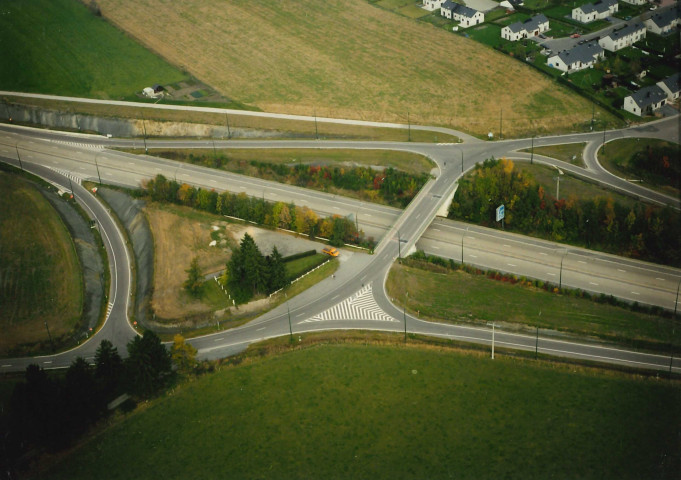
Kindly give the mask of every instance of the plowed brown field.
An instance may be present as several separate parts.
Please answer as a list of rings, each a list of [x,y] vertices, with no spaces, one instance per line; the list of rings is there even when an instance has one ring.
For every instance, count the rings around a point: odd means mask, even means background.
[[[386,121],[407,122],[407,112],[414,123],[447,125],[477,134],[498,133],[502,114],[504,135],[570,130],[574,125],[591,121],[591,104],[521,63],[470,40],[422,22],[405,18],[370,5],[364,0],[264,0],[255,2],[247,0],[97,0],[105,17],[174,64],[182,67],[226,96],[258,107],[266,111]]]

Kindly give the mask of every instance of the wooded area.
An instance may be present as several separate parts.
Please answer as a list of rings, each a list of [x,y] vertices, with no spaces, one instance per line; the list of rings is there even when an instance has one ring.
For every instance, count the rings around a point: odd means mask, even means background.
[[[573,196],[559,200],[544,190],[529,174],[515,170],[513,162],[506,159],[497,160],[492,158],[477,166],[472,173],[461,181],[449,210],[448,217],[495,228],[501,228],[500,222],[495,222],[495,210],[501,204],[505,205],[505,228],[511,231],[608,252],[620,255],[673,266],[681,266],[681,251],[679,243],[681,232],[678,212],[668,207],[663,208],[641,203],[628,208],[608,197],[583,200]]]

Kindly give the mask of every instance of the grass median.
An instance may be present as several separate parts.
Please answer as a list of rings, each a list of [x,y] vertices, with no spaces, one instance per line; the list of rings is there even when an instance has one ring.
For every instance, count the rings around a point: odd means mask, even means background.
[[[40,476],[45,479],[116,478],[214,478],[217,471],[232,478],[429,478],[580,478],[584,479],[675,478],[681,466],[679,431],[681,391],[676,384],[552,364],[500,357],[493,361],[478,355],[465,355],[452,350],[353,345],[324,345],[263,358],[247,358],[245,362],[179,386],[70,454],[51,471]]]
[[[409,311],[423,318],[454,323],[467,322],[496,322],[508,328],[537,328],[602,339],[618,343],[640,345],[669,353],[672,344],[677,349],[681,344],[681,335],[673,319],[632,311],[621,307],[600,303],[568,294],[554,294],[538,288],[512,284],[490,279],[483,275],[470,274],[460,270],[452,270],[413,260],[405,260],[403,264],[394,264],[389,274],[386,286],[389,295],[399,305],[406,305]]]

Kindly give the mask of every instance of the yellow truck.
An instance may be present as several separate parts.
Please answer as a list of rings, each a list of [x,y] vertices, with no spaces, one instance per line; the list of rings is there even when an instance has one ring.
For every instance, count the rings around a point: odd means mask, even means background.
[[[337,248],[331,247],[327,247],[322,250],[322,253],[326,254],[333,257],[337,257],[339,254],[339,252]]]

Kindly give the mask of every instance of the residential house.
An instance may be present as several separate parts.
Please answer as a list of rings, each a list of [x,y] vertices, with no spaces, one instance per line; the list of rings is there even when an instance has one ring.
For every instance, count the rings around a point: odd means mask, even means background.
[[[678,3],[673,7],[665,10],[659,13],[654,14],[648,19],[643,21],[648,31],[660,35],[667,34],[677,27],[681,21],[681,7]]]
[[[484,22],[484,15],[483,13],[468,7],[454,2],[450,0],[446,0],[442,5],[440,10],[441,16],[459,22],[459,26],[463,27],[467,27],[479,24]]]
[[[646,27],[641,23],[635,23],[613,31],[598,40],[599,45],[608,51],[615,52],[625,47],[630,46],[646,37]]]
[[[594,3],[590,3],[577,7],[572,10],[571,18],[583,23],[588,23],[600,19],[604,19],[612,15],[618,11],[618,5],[617,0],[599,0]]]
[[[549,66],[556,68],[564,72],[570,73],[591,67],[604,57],[604,50],[597,42],[593,41],[585,44],[578,45],[569,50],[565,50],[548,57],[547,62]]]
[[[549,30],[549,20],[544,14],[540,14],[521,22],[516,22],[501,29],[501,37],[511,41],[516,41],[520,39],[535,36],[548,30]]]
[[[658,86],[666,93],[667,97],[667,103],[671,103],[679,99],[681,92],[681,73],[678,72],[655,84]]]
[[[648,114],[651,114],[666,104],[667,98],[667,94],[657,85],[644,87],[629,96],[625,97],[623,105],[623,109],[638,116],[644,116]]]
[[[648,0],[621,0],[632,5],[638,5],[636,6],[644,5],[648,3]]]
[[[437,9],[440,9],[445,0],[423,0],[423,8],[429,11],[433,11]]]

